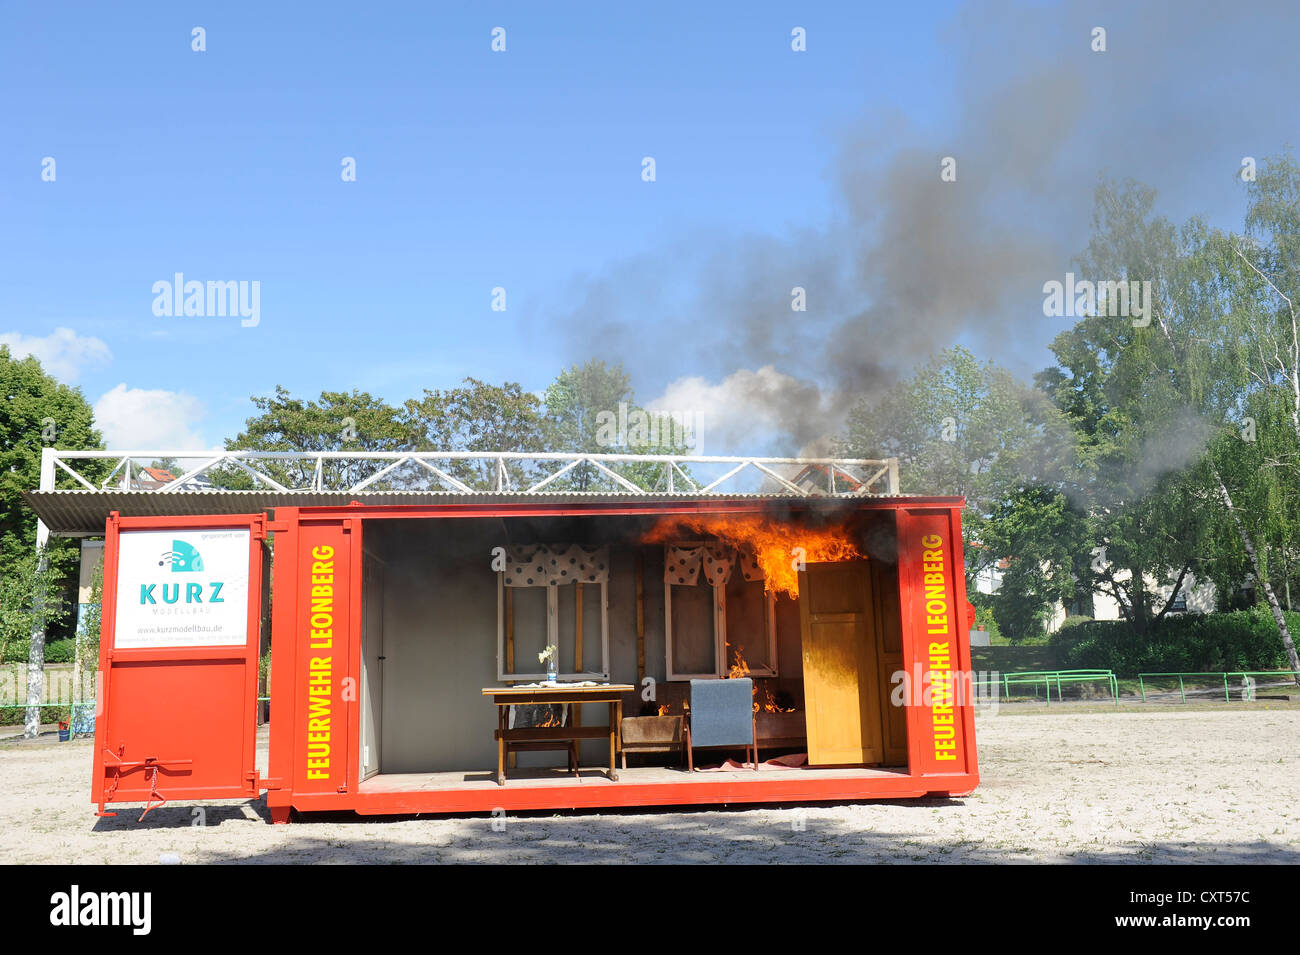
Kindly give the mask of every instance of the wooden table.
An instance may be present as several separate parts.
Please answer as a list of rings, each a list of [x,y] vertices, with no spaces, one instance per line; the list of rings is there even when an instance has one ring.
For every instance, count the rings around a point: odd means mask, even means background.
[[[498,785],[504,785],[507,747],[511,742],[574,741],[609,737],[610,750],[609,779],[618,780],[617,762],[623,695],[636,689],[629,684],[601,684],[592,686],[566,685],[561,683],[553,686],[523,686],[482,688],[482,695],[491,697],[498,710],[498,728],[495,733],[498,746]],[[508,707],[514,705],[537,704],[576,704],[608,702],[609,710],[609,726],[565,726],[509,728]]]

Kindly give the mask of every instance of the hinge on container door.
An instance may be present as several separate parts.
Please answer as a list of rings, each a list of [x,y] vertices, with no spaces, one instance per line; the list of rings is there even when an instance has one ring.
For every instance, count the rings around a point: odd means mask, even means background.
[[[261,790],[277,790],[283,788],[282,781],[278,778],[264,778],[260,777],[257,771],[251,771],[245,774],[250,787],[253,791],[257,792]]]
[[[266,519],[264,515],[263,518],[255,523],[252,528],[252,536],[254,540],[265,540],[270,532],[287,532],[288,528],[288,521],[277,521]]]
[[[99,803],[98,808],[95,815],[101,817],[115,817],[118,813],[105,811],[104,807],[107,802],[111,802],[116,792],[121,776],[119,766],[109,766],[112,772],[110,784],[103,798]],[[111,756],[117,754],[112,754],[111,751],[104,751]]]

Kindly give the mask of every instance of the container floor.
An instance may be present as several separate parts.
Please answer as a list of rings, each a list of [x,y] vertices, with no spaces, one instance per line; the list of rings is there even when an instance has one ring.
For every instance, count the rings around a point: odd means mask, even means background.
[[[495,770],[425,773],[377,774],[360,784],[360,792],[409,792],[439,790],[484,789],[495,792],[517,787],[564,787],[578,785],[614,787],[652,783],[680,785],[688,785],[738,779],[744,781],[761,780],[765,782],[808,779],[811,773],[820,778],[854,779],[907,776],[907,768],[778,768],[765,766],[756,773],[751,769],[702,769],[694,773],[673,767],[633,767],[619,770],[619,781],[609,780],[606,767],[581,767],[578,776],[562,768],[520,768],[508,770],[505,787],[497,784]]]
[[[620,770],[617,782],[608,778],[605,768],[583,767],[578,777],[562,769],[521,768],[509,772],[505,786],[497,785],[494,770],[427,773],[379,774],[361,783],[356,793],[347,799],[348,807],[362,814],[450,813],[676,805],[711,805],[914,798],[930,795],[964,795],[973,789],[979,778],[971,775],[913,777],[905,768],[767,768],[691,772],[671,767],[634,767]],[[297,797],[293,803],[301,809],[328,808]]]

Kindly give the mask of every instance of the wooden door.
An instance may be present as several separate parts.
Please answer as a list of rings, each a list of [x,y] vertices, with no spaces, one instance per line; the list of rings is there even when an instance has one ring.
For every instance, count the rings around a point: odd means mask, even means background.
[[[884,759],[877,659],[876,621],[873,609],[870,568],[867,561],[810,564],[800,576],[800,606],[804,660],[803,669],[809,761],[810,765],[843,765],[881,763]]]

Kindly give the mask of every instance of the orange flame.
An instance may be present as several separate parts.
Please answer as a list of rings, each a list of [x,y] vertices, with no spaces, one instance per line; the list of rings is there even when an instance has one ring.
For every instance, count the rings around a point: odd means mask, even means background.
[[[733,679],[749,676],[750,670],[743,656],[743,646],[739,646],[735,649],[734,660],[728,672],[728,678]],[[759,712],[759,704],[757,700],[758,687],[756,682],[753,689],[754,700],[753,707],[755,713]]]
[[[796,711],[794,707],[781,707],[776,701],[769,686],[764,685],[765,699],[762,708],[763,711],[774,713],[783,712],[787,713]]]
[[[554,712],[548,709],[545,719],[541,722],[535,723],[534,726],[538,728],[562,726],[562,719],[556,716]]]
[[[713,536],[744,551],[753,553],[764,577],[765,590],[798,598],[798,568],[806,563],[846,561],[862,557],[861,553],[841,527],[810,528],[778,522],[768,517],[756,515],[730,516],[711,515],[707,516],[678,516],[663,518],[645,537],[645,543],[665,543],[677,540],[684,531]]]
[[[735,651],[735,656],[734,661],[728,672],[728,678],[742,678],[749,675],[750,669],[743,657],[743,646],[738,646]]]
[[[764,699],[760,704],[759,695],[759,683],[755,681],[753,689],[753,709],[755,713],[763,711],[770,712],[794,712],[794,708],[782,708],[777,704],[769,685],[763,683]],[[742,678],[749,675],[751,671],[743,656],[743,646],[736,646],[734,653],[734,660],[728,672],[728,678]]]
[[[669,711],[670,707],[666,704],[663,704],[658,707],[658,716],[664,716],[669,715]]]

